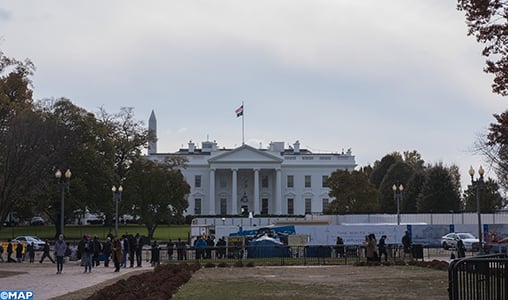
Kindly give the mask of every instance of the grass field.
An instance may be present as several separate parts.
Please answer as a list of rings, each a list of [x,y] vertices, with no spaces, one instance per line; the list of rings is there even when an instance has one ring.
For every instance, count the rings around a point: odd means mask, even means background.
[[[340,266],[304,266],[282,267],[226,268],[204,268],[195,273],[189,282],[182,287],[173,299],[240,299],[269,300],[290,299],[294,300],[305,299],[385,299],[389,300],[398,299],[448,299],[448,275],[446,271],[410,266],[385,266],[359,267],[348,265]]]
[[[0,240],[4,241],[22,235],[35,235],[42,239],[46,239],[53,240],[55,236],[55,228],[52,224],[45,226],[30,226],[4,227],[0,228]],[[110,229],[109,227],[100,225],[66,225],[64,229],[65,235],[67,240],[78,240],[85,234],[96,235],[101,239],[107,236],[110,231],[114,233],[114,227]],[[190,232],[190,225],[160,225],[156,230],[153,237],[157,240],[174,240],[179,238],[183,239],[187,239]],[[126,233],[133,234],[147,235],[146,227],[142,225],[128,224],[119,226],[119,235]]]

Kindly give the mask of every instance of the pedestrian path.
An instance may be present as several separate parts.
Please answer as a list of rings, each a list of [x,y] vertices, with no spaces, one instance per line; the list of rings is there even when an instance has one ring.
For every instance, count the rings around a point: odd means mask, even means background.
[[[0,263],[0,291],[11,290],[28,290],[33,291],[34,299],[48,299],[59,296],[88,287],[93,286],[114,278],[119,277],[127,273],[143,270],[149,271],[154,269],[147,263],[142,268],[123,268],[118,272],[114,272],[114,267],[105,267],[101,265],[93,268],[91,273],[84,273],[84,267],[82,267],[75,262],[71,262],[64,264],[63,270],[62,274],[56,274],[56,265],[48,261],[41,263],[37,261],[33,264],[25,263]],[[11,272],[23,272],[20,274],[11,276],[3,277],[6,274]]]

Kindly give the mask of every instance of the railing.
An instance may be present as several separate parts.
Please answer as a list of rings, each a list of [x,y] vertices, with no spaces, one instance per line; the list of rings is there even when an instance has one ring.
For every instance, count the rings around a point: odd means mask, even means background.
[[[172,251],[168,251],[167,247],[160,247],[155,250],[145,246],[143,250],[143,259],[147,262],[159,263],[164,262],[185,261],[198,261],[202,263],[213,263],[217,264],[222,263],[233,264],[241,260],[244,264],[251,262],[257,265],[336,265],[351,264],[362,261],[366,261],[365,252],[365,247],[356,245],[345,245],[343,251],[337,249],[335,245],[290,246],[283,245],[281,246],[230,246],[223,247],[206,247],[202,249],[197,249],[193,247],[182,249],[172,248]],[[387,250],[387,257],[384,256],[380,258],[383,261],[394,261],[404,259],[404,254],[401,247],[397,245],[388,245]],[[430,257],[429,251],[437,252],[441,250],[437,249],[425,248],[426,256],[414,258],[421,258]],[[409,255],[405,258],[411,258]]]
[[[458,299],[508,299],[508,257],[504,254],[492,254],[490,255],[483,255],[467,258],[453,260],[449,266],[449,299],[453,300]]]

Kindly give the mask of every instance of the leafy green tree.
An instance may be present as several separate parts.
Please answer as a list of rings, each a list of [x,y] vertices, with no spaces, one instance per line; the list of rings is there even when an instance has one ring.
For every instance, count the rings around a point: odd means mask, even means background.
[[[508,25],[508,19],[505,14],[508,10],[508,3],[503,0],[458,0],[457,9],[465,12],[468,35],[475,37],[478,42],[485,45],[482,53],[487,59],[484,71],[494,75],[494,80],[492,86],[493,92],[504,96],[508,95],[508,46],[507,48],[508,33],[507,29]]]
[[[475,143],[475,150],[479,153],[486,157],[495,172],[497,176],[498,184],[507,189],[508,187],[508,110],[500,114],[494,114],[495,122],[491,123],[486,134],[480,135]]]
[[[414,173],[414,169],[410,165],[403,161],[398,161],[391,165],[391,166],[386,173],[379,187],[379,190],[381,194],[380,203],[380,211],[387,213],[395,213],[397,204],[395,199],[393,190],[392,188],[394,184],[397,186],[403,185],[404,189],[407,189],[408,185],[408,180],[412,177]]]
[[[140,222],[144,223],[148,232],[148,238],[151,239],[158,225],[162,223],[171,223],[171,220],[180,219],[188,205],[187,197],[190,192],[190,187],[178,167],[178,161],[172,160],[161,162],[152,161],[145,158],[141,158],[132,162],[128,171],[124,184],[123,200],[125,200],[124,205],[131,208],[131,214],[140,217]]]
[[[417,204],[417,208],[419,212],[432,212],[436,213],[443,212],[448,212],[451,210],[458,211],[460,208],[460,194],[457,193],[455,184],[449,169],[440,164],[438,164],[427,169],[426,174],[426,179],[422,188],[422,196]]]
[[[148,131],[143,122],[139,121],[134,118],[134,109],[130,107],[122,107],[119,113],[113,114],[107,113],[102,107],[99,112],[99,121],[102,126],[106,128],[107,140],[111,143],[107,145],[110,149],[109,153],[113,155],[111,158],[112,162],[111,167],[112,173],[108,180],[103,181],[110,183],[109,190],[113,184],[117,186],[122,185],[128,171],[132,162],[137,160],[141,157],[143,148],[147,148],[148,142],[155,139],[154,133]],[[114,211],[113,201],[103,201],[97,206],[97,210],[104,213],[106,218],[105,225],[111,227]],[[119,207],[121,214],[129,212],[129,208],[121,204]]]
[[[379,205],[379,194],[376,188],[368,182],[368,177],[362,172],[354,170],[350,173],[345,170],[337,170],[331,174],[327,182],[327,184],[330,189],[329,196],[335,198],[329,205],[326,213],[333,214],[364,213],[372,213],[377,212]]]
[[[92,212],[99,211],[103,203],[111,202],[110,193],[113,164],[113,144],[108,135],[108,128],[98,122],[93,114],[73,104],[69,99],[62,98],[55,100],[48,100],[42,103],[38,107],[45,120],[46,126],[46,142],[44,146],[52,150],[48,157],[50,169],[42,179],[47,182],[46,193],[41,194],[41,198],[37,203],[37,209],[44,212],[55,223],[56,233],[60,233],[59,222],[61,215],[61,209],[60,192],[57,187],[56,180],[54,176],[55,170],[59,169],[63,172],[69,168],[73,174],[70,183],[70,188],[65,198],[65,219],[71,219],[77,210],[84,211],[89,208]]]
[[[21,203],[30,198],[31,186],[38,183],[29,176],[36,176],[37,171],[33,165],[34,161],[38,159],[34,148],[37,144],[40,132],[40,120],[32,112],[32,94],[30,77],[35,69],[32,63],[28,59],[23,62],[6,56],[0,50],[0,226],[11,211],[16,210]],[[31,126],[36,126],[32,131]]]
[[[403,196],[401,206],[401,212],[412,213],[417,213],[417,204],[420,200],[419,199],[423,196],[422,189],[426,179],[426,173],[423,171],[416,171],[410,178],[406,186],[404,186]]]
[[[395,152],[394,153],[386,155],[380,161],[376,161],[372,170],[369,177],[369,182],[377,188],[379,188],[386,174],[392,165],[399,161],[403,160],[399,153]]]
[[[480,197],[480,211],[483,213],[493,213],[498,210],[505,206],[505,201],[501,195],[499,191],[499,186],[496,181],[491,178],[489,178],[479,185]],[[464,201],[464,210],[466,211],[473,212],[477,211],[476,200],[476,186],[469,185],[467,190],[465,190],[463,195]]]

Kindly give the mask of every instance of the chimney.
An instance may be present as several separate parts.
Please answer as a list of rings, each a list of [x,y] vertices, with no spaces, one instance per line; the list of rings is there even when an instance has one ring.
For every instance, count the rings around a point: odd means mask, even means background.
[[[195,149],[195,144],[191,141],[189,141],[188,146],[188,152],[190,153],[194,153]]]
[[[294,143],[293,148],[294,146],[293,151],[293,153],[298,154],[300,153],[300,144],[298,140]]]

